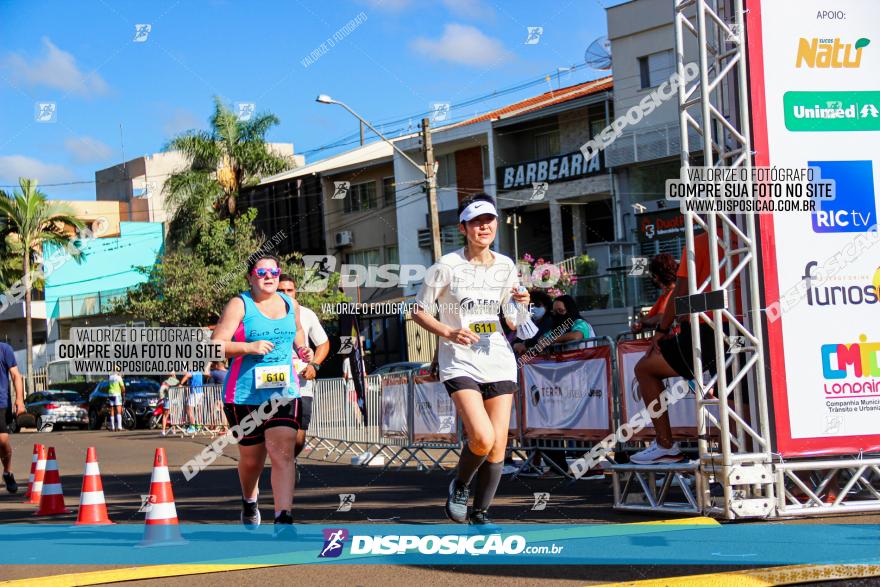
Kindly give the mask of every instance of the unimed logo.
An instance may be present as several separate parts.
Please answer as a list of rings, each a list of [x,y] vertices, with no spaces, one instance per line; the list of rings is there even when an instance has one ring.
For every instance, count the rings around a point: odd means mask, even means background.
[[[345,541],[348,537],[348,530],[339,528],[335,529],[328,529],[323,529],[324,539],[324,544],[321,551],[318,556],[320,558],[335,558],[340,556],[344,549],[344,545]]]
[[[817,233],[844,233],[876,231],[877,217],[872,160],[862,161],[810,161],[807,166],[820,168],[822,180],[835,180],[835,200],[818,202],[817,211],[811,213],[813,231]]]
[[[840,38],[800,38],[796,58],[796,69],[804,66],[811,68],[860,68],[863,48],[870,44],[870,40],[866,38],[860,38],[853,43],[842,43]]]

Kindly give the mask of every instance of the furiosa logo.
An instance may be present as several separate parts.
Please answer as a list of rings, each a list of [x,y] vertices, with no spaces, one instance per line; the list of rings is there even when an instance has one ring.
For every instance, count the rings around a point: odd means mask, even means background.
[[[809,68],[860,68],[862,49],[870,44],[870,40],[866,38],[860,38],[853,43],[842,43],[839,38],[800,38],[797,53],[796,68],[800,68],[804,65]]]
[[[825,387],[826,395],[838,395],[875,394],[880,393],[880,349],[880,342],[868,342],[867,336],[863,334],[859,336],[859,342],[847,345],[838,343],[825,344],[821,346],[821,355],[823,375],[826,380],[835,381],[829,386],[826,382]],[[855,378],[863,381],[840,381]]]

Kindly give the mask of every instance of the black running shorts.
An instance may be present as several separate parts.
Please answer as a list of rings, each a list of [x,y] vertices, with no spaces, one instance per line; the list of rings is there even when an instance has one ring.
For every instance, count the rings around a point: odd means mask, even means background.
[[[443,382],[450,397],[456,392],[464,389],[475,390],[480,392],[484,401],[498,396],[515,393],[517,389],[517,384],[512,381],[504,381],[484,383],[478,383],[470,377],[456,377]]]
[[[240,446],[251,446],[265,443],[265,431],[270,428],[279,427],[289,427],[297,430],[301,428],[302,405],[300,398],[294,398],[287,403],[279,405],[277,411],[264,421],[262,413],[269,410],[258,410],[261,405],[224,404],[224,410],[230,429],[237,426],[240,432],[232,431]],[[242,421],[253,412],[259,423],[255,428],[246,435],[242,435],[244,431]]]

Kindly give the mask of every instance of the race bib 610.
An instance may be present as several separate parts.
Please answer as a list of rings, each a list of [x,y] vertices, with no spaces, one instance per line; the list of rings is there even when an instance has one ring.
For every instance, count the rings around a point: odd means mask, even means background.
[[[255,367],[254,371],[255,375],[255,389],[276,388],[284,388],[289,386],[290,382],[290,365],[275,365],[271,366],[263,366]]]

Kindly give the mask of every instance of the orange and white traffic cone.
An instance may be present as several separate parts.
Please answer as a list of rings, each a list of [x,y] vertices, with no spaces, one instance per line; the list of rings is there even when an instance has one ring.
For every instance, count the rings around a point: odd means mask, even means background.
[[[40,499],[40,506],[36,514],[40,516],[47,515],[56,515],[69,513],[64,504],[64,499],[58,467],[54,447],[49,447],[45,471],[45,478]]]
[[[146,512],[145,531],[143,539],[139,546],[160,546],[186,543],[180,532],[167,463],[165,448],[157,448],[155,454],[151,482],[148,508]]]
[[[29,492],[30,494],[27,503],[39,505],[40,503],[46,468],[46,448],[42,445],[37,445],[39,446],[36,466],[34,474],[34,480]]]
[[[76,525],[83,525],[112,524],[113,522],[109,519],[103,489],[95,447],[88,447],[80,500],[80,506]]]
[[[40,450],[43,448],[41,444],[35,444],[33,450],[32,463],[29,476],[27,490],[25,494],[25,500],[29,502],[32,492],[37,464],[39,460]],[[45,458],[44,463],[45,465]]]

